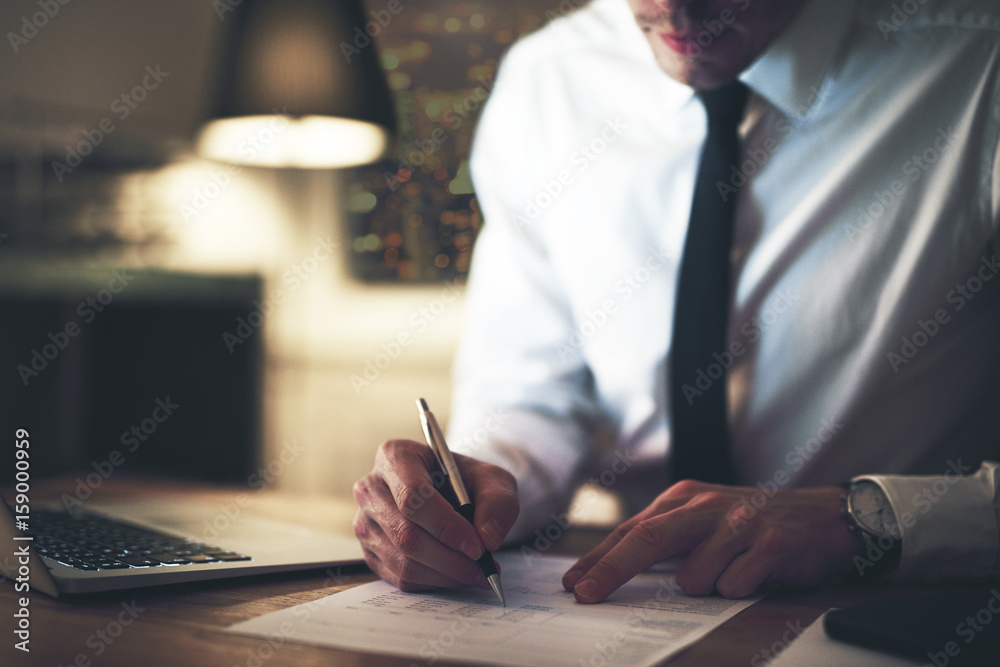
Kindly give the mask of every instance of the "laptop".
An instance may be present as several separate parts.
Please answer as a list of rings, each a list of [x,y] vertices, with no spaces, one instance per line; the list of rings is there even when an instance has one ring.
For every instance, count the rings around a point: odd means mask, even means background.
[[[22,524],[4,498],[0,497],[0,570],[22,592],[25,584],[52,597],[59,597],[145,587],[311,569],[326,569],[363,564],[363,553],[357,541],[256,515],[234,505],[229,508],[195,499],[122,501],[88,503],[87,508],[67,512],[59,505],[34,502]]]

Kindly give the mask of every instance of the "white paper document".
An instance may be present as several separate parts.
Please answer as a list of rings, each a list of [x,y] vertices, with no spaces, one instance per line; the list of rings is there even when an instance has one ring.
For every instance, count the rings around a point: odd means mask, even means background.
[[[719,597],[688,597],[679,594],[672,573],[643,572],[603,602],[595,605],[579,604],[560,584],[562,575],[576,560],[543,556],[526,557],[513,553],[499,558],[507,607],[502,607],[492,592],[476,589],[405,593],[380,580],[232,626],[227,631],[267,638],[275,643],[288,641],[408,657],[417,665],[441,661],[505,665],[629,666],[654,664],[691,644],[760,598],[730,601]]]

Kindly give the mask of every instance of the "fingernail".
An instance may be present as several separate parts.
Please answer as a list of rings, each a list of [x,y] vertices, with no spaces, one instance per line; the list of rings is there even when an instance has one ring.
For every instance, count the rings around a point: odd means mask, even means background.
[[[483,526],[480,530],[488,545],[492,545],[494,547],[499,547],[501,540],[499,536],[499,532],[496,527],[494,522],[492,520],[483,525]]]
[[[589,600],[593,599],[597,591],[598,585],[595,579],[591,578],[587,578],[576,585],[574,589],[575,593],[580,597]]]
[[[584,572],[581,570],[574,569],[567,572],[564,576],[565,581],[568,583],[569,587],[573,587],[579,580],[583,576]]]
[[[474,543],[466,540],[461,542],[460,551],[466,556],[474,560],[478,560],[482,555],[480,547]]]

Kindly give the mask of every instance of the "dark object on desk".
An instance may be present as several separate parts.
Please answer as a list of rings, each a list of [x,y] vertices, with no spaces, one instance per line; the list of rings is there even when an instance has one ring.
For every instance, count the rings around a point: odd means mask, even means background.
[[[875,602],[831,611],[825,616],[824,628],[828,636],[834,639],[919,660],[922,664],[959,666],[963,665],[980,666],[1000,664],[1000,586],[995,585],[942,592],[926,596]]]
[[[0,266],[0,309],[5,319],[0,328],[0,362],[6,373],[0,381],[0,425],[7,434],[21,427],[32,434],[32,476],[36,478],[81,471],[104,480],[110,470],[244,484],[259,467],[263,337],[257,329],[239,324],[257,317],[254,302],[263,300],[261,278],[251,275],[207,275],[140,269],[61,267],[69,260],[16,261]],[[14,482],[14,466],[0,466],[0,482]],[[123,275],[128,284],[112,283],[109,289],[109,277]],[[48,261],[58,268],[45,269]]]

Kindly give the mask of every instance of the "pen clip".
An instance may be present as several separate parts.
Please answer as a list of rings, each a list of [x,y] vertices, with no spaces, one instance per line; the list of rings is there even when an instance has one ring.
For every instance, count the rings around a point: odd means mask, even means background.
[[[424,399],[417,400],[420,409],[421,421],[429,445],[432,449],[445,476],[454,493],[459,505],[471,504],[471,499],[465,486],[456,462],[448,446],[444,436],[434,415],[429,409]]]
[[[433,433],[428,420],[427,414],[429,410],[425,400],[421,398],[416,400],[421,423],[425,439],[432,451],[438,463],[440,469],[445,476],[448,477],[448,471],[439,449],[439,445]]]

